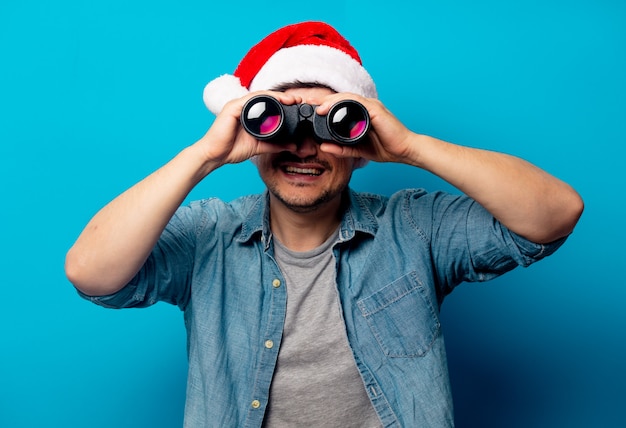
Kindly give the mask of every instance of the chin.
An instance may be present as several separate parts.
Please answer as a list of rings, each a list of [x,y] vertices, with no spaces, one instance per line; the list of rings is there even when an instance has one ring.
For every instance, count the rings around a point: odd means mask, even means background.
[[[337,192],[325,191],[317,195],[313,196],[298,195],[296,194],[286,195],[283,193],[270,188],[270,192],[274,197],[278,201],[286,207],[295,212],[302,213],[307,213],[314,212],[327,205],[337,197],[341,195],[341,191]]]

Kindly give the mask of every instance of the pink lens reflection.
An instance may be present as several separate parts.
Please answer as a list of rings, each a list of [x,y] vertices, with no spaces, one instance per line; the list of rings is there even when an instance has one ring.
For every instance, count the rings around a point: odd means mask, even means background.
[[[359,121],[351,128],[350,133],[350,138],[355,138],[361,135],[364,131],[366,127],[366,121]]]
[[[270,134],[276,130],[280,123],[281,115],[275,115],[273,116],[269,116],[263,120],[262,124],[261,124],[259,129],[261,134],[264,135]]]

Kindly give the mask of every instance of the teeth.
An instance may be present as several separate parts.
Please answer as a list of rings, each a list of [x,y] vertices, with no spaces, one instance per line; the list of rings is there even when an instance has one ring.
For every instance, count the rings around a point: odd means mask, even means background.
[[[321,175],[322,171],[319,170],[314,168],[300,168],[292,166],[287,166],[284,170],[288,173],[302,174],[313,175]]]

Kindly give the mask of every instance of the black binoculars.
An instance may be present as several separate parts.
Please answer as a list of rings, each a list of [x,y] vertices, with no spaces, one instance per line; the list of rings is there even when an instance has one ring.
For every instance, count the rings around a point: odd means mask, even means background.
[[[360,103],[353,100],[343,100],[333,105],[327,115],[321,116],[314,111],[317,106],[304,103],[295,105],[283,105],[276,98],[266,95],[259,95],[252,98],[244,105],[241,116],[241,124],[247,132],[259,140],[267,140],[278,143],[295,139],[312,129],[313,136],[317,142],[334,142],[339,144],[348,145],[356,144],[365,138],[370,128],[370,117],[365,107]]]

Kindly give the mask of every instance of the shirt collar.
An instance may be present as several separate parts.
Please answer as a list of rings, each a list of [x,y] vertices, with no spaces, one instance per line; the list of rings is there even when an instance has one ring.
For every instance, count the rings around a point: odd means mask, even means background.
[[[378,228],[378,223],[367,202],[367,195],[362,194],[355,192],[351,189],[347,189],[340,228],[339,237],[340,242],[348,241],[354,238],[357,232],[363,233],[374,236]],[[240,242],[248,242],[258,234],[266,249],[269,247],[272,235],[269,220],[269,193],[266,189],[264,193],[257,195],[251,199],[252,203],[248,205],[247,213],[243,221],[241,233],[237,239]]]

